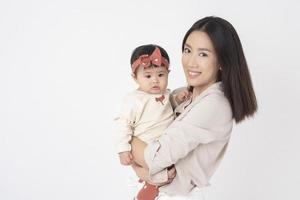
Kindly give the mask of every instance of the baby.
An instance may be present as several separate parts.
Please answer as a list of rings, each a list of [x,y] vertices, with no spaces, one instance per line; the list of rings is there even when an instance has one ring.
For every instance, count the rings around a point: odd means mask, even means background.
[[[136,48],[131,55],[131,62],[132,76],[139,88],[127,94],[124,99],[120,114],[116,119],[119,137],[117,143],[117,150],[121,164],[126,165],[131,165],[133,162],[133,157],[131,153],[131,145],[130,143],[133,136],[137,137],[147,143],[148,143],[158,138],[165,133],[165,129],[171,124],[174,119],[173,109],[174,105],[177,105],[184,101],[187,96],[187,91],[183,91],[175,96],[171,95],[168,89],[167,90],[169,69],[169,57],[166,51],[161,46],[149,44],[151,45],[143,45]]]

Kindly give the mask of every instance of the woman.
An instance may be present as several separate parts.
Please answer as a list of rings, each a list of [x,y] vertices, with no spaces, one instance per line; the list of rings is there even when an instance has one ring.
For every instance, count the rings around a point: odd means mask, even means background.
[[[253,116],[257,109],[257,103],[246,61],[240,40],[234,28],[230,23],[223,19],[218,17],[205,17],[194,24],[188,31],[183,39],[182,48],[182,63],[187,81],[192,93],[191,98],[180,105],[176,108],[176,112],[181,113],[176,119],[168,128],[163,136],[159,140],[147,145],[135,137],[132,142],[133,152],[135,160],[139,165],[133,165],[139,177],[147,181],[158,182],[157,180],[167,183],[159,188],[159,194],[157,199],[161,200],[172,199],[202,199],[201,188],[209,185],[209,180],[215,171],[223,157],[229,141],[232,128],[233,122],[239,123],[248,117]],[[167,170],[174,164],[176,171],[176,177],[173,179],[174,174]]]

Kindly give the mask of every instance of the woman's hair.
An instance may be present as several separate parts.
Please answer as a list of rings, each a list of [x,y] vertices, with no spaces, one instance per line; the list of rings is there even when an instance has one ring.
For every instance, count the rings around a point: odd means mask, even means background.
[[[224,93],[230,103],[233,113],[233,117],[237,123],[245,119],[245,117],[253,116],[257,109],[257,103],[256,98],[252,84],[251,78],[240,40],[237,33],[232,25],[227,21],[218,17],[211,16],[201,19],[193,24],[184,37],[182,44],[182,51],[183,51],[187,39],[190,34],[195,31],[201,31],[206,33],[211,40],[217,55],[218,62],[221,69],[218,75],[218,81],[222,82]]]
[[[149,44],[145,45],[142,45],[134,49],[134,50],[131,55],[130,64],[132,65],[136,59],[137,60],[141,55],[151,55],[157,46],[159,48],[162,56],[163,57],[166,59],[167,59],[168,63],[170,63],[170,60],[168,55],[166,51],[166,50],[159,46],[154,44]]]

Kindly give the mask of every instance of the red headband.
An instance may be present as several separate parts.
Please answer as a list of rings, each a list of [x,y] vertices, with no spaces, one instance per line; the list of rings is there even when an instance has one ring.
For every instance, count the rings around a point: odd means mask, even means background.
[[[146,54],[145,55],[141,55],[138,59],[134,61],[131,67],[132,67],[132,72],[135,73],[135,72],[140,65],[141,65],[145,68],[147,68],[153,65],[160,66],[164,65],[164,68],[165,66],[168,70],[169,64],[168,60],[163,57],[162,56],[159,48],[157,47],[155,47],[155,49],[151,55],[150,56]]]

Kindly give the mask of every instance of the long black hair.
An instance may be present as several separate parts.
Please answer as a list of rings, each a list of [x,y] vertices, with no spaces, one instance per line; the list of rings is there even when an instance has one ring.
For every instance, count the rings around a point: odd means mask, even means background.
[[[257,110],[257,102],[246,60],[244,54],[241,42],[235,29],[228,21],[218,17],[211,16],[201,19],[192,25],[185,35],[182,44],[182,52],[183,52],[186,41],[190,34],[195,31],[200,31],[204,32],[208,35],[212,42],[217,55],[218,62],[222,70],[218,73],[218,81],[222,82],[224,93],[230,103],[233,114],[233,117],[237,123],[245,119],[245,117],[251,117]]]

